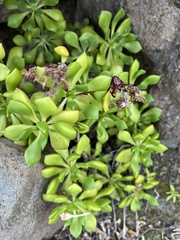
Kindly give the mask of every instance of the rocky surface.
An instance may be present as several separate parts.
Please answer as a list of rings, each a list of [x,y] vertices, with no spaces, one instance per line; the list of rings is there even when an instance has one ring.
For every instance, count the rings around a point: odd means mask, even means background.
[[[41,176],[41,170],[44,164],[38,164],[32,168],[28,168],[24,161],[23,155],[24,149],[18,146],[6,139],[0,137],[0,154],[1,152],[0,161],[0,240],[22,240],[26,239],[31,240],[40,240],[44,237],[50,237],[54,233],[61,227],[61,223],[54,225],[47,225],[48,216],[52,206],[42,201],[41,196],[42,192],[44,188],[47,183]]]

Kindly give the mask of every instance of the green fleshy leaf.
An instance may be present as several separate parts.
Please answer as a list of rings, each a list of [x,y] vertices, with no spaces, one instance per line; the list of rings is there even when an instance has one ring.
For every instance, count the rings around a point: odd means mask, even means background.
[[[99,110],[97,106],[98,105],[92,104],[88,104],[78,101],[76,101],[77,104],[80,109],[78,110],[81,110],[86,118],[87,119],[98,119],[99,115]]]
[[[30,31],[34,29],[36,25],[35,20],[34,22],[34,17],[32,14],[31,17],[22,24],[22,27],[24,31],[29,30]]]
[[[87,69],[88,65],[88,57],[86,53],[85,52],[79,56],[77,60],[73,64],[69,66],[69,68],[68,72],[66,76],[69,83],[69,90],[72,90],[77,82],[78,82],[85,71]],[[71,71],[71,69],[73,66],[73,71]],[[75,65],[75,68],[74,67]],[[75,70],[75,73],[74,71]]]
[[[53,209],[50,214],[49,216],[49,220],[48,224],[52,224],[56,223],[59,219],[60,218],[60,214],[64,213],[65,212],[67,207],[65,206],[67,205],[61,205],[63,206],[59,206]]]
[[[25,59],[21,57],[17,56],[15,56],[12,60],[12,62],[10,68],[12,71],[15,67],[16,68],[19,70],[23,70],[25,67]]]
[[[107,142],[107,141],[109,137],[109,136],[106,130],[99,121],[97,128],[97,137],[98,141],[102,143],[102,144],[106,142]]]
[[[63,136],[69,139],[70,140],[71,140],[75,139],[77,134],[76,135],[76,131],[71,124],[64,122],[58,122],[56,123],[52,126],[54,130],[61,134]]]
[[[60,112],[59,112],[55,115],[52,117],[51,118],[48,122],[50,124],[52,124],[58,122],[65,122],[71,124],[72,124],[78,121],[79,117],[79,111],[77,110],[64,110]]]
[[[158,83],[160,79],[160,76],[156,75],[151,75],[147,77],[137,86],[140,90],[141,88],[143,90],[148,89],[146,88],[150,85],[153,85]]]
[[[129,132],[127,131],[119,131],[118,135],[118,139],[122,141],[127,142],[133,145],[135,145],[135,143],[132,138]]]
[[[126,185],[124,188],[124,191],[128,192],[132,192],[136,190],[136,186],[132,185],[128,184],[130,185]]]
[[[44,168],[41,172],[43,177],[45,178],[49,178],[56,175],[60,173],[63,169],[58,167],[48,167]]]
[[[126,205],[126,207],[129,206],[132,200],[133,195],[132,194],[127,197],[123,199],[122,200],[118,206],[120,208],[124,208]]]
[[[135,53],[133,54],[137,53],[142,50],[142,48],[139,42],[137,41],[133,41],[135,42],[131,42],[125,43],[124,42],[123,47],[132,53]]]
[[[57,154],[53,153],[55,154],[50,154],[46,155],[44,159],[44,163],[49,166],[53,166],[53,165],[68,167],[68,165],[67,165],[59,154]]]
[[[78,36],[75,32],[67,31],[66,31],[65,35],[65,39],[66,43],[73,47],[74,47],[80,51],[81,51],[81,48],[79,44]]]
[[[43,0],[40,6],[42,7],[45,6],[54,6],[59,3],[59,0],[50,0],[52,1],[47,0]]]
[[[89,215],[84,216],[84,225],[85,229],[89,232],[91,232],[96,228],[96,224],[97,224],[95,216],[93,214],[89,214]]]
[[[67,71],[66,77],[69,82],[70,80],[73,81],[71,79],[75,76],[76,72],[78,72],[81,68],[81,64],[77,62],[72,62],[69,66],[69,67]]]
[[[82,199],[87,199],[95,197],[97,193],[97,190],[95,189],[91,189],[83,191],[81,195],[80,194],[79,199],[84,200]]]
[[[118,22],[125,16],[125,12],[123,8],[121,8],[116,14],[113,19],[112,21],[111,28],[111,34],[113,34]]]
[[[23,36],[19,34],[18,34],[13,38],[13,42],[18,46],[22,46],[26,44],[27,42],[24,36]]]
[[[56,105],[53,100],[49,97],[43,97],[45,98],[40,98],[35,100],[34,103],[38,109],[42,118],[42,121],[44,121],[50,116],[56,114],[58,109]]]
[[[157,199],[152,196],[152,195],[145,193],[143,194],[143,198],[147,200],[150,205],[154,206],[158,206],[158,201],[156,200]]]
[[[4,47],[3,46],[1,42],[0,44],[0,61],[4,58],[6,54],[5,51]]]
[[[134,173],[138,173],[140,169],[140,157],[138,153],[136,152],[135,152],[132,157],[131,160],[131,165],[130,165],[132,169],[132,170]]]
[[[96,200],[96,201],[101,208],[107,205],[111,202],[111,200],[107,198],[100,198]]]
[[[26,12],[14,14],[9,15],[8,20],[8,26],[12,28],[18,28],[21,24],[23,20],[28,13],[28,11],[26,11]]]
[[[99,16],[98,24],[101,28],[105,34],[107,33],[110,27],[111,20],[112,16],[111,12],[107,11],[101,11],[100,15]]]
[[[58,195],[56,194],[50,194],[52,195],[48,194],[43,194],[42,196],[43,200],[49,202],[53,202],[54,200]]]
[[[41,15],[44,23],[47,30],[54,32],[58,31],[57,30],[56,22],[52,20],[44,14]]]
[[[39,135],[28,147],[25,151],[24,157],[25,157],[26,162],[28,165],[30,167],[34,165],[40,161],[41,157],[41,148],[38,143],[39,139]]]
[[[37,47],[35,47],[29,51],[25,52],[24,55],[26,63],[30,64],[34,63],[36,58],[37,52]]]
[[[34,122],[38,122],[39,120],[36,116],[33,110],[26,104],[22,102],[15,100],[11,100],[7,108],[9,112],[22,115],[23,116],[29,119]]]
[[[127,55],[121,52],[119,52],[119,55],[123,62],[123,63],[127,65],[131,65],[133,61],[133,57]]]
[[[35,127],[33,126],[31,126],[23,124],[18,124],[16,125],[11,125],[6,128],[3,133],[4,133],[4,136],[9,139],[13,141],[17,141],[17,140],[21,141],[26,140],[33,131]]]
[[[127,72],[123,72],[119,74],[119,78],[125,83],[127,84],[128,82],[129,73]]]
[[[104,66],[106,62],[105,53],[98,52],[96,56],[96,64],[101,65],[99,66]]]
[[[122,130],[127,129],[127,126],[125,122],[114,115],[112,115],[114,114],[110,115],[113,120],[115,124],[118,129],[118,130]]]
[[[141,209],[140,201],[139,200],[137,196],[134,196],[132,199],[130,206],[131,211],[136,212],[136,211]]]
[[[88,208],[92,211],[97,212],[101,211],[101,208],[97,203],[90,200],[85,200],[84,203],[87,207]]]
[[[154,132],[155,134],[155,129],[154,125],[150,124],[152,125],[150,125],[143,130],[142,134],[145,138],[153,134]]]
[[[99,39],[97,35],[95,35],[88,33],[83,33],[85,34],[81,35],[80,40],[81,42],[81,39],[85,39],[83,38],[87,39],[88,43],[88,47],[87,51],[90,52],[91,52],[96,49],[97,49],[97,48],[99,44]]]
[[[62,169],[62,171],[60,173],[58,178],[60,183],[64,182],[64,180],[66,176],[68,173],[68,169],[64,169],[66,168]]]
[[[48,126],[47,122],[43,121],[39,121],[39,123],[38,121],[36,125],[37,127],[44,135],[48,136]]]
[[[95,198],[96,199],[100,198],[104,196],[108,196],[114,191],[114,187],[107,187],[103,189],[99,192],[98,193]]]
[[[42,151],[43,150],[44,150],[47,144],[48,140],[48,134],[46,135],[41,132],[39,134],[39,138],[38,143]]]
[[[136,73],[139,69],[140,64],[139,64],[138,60],[135,59],[131,65],[129,73],[129,80],[130,84],[134,84],[135,79],[133,77],[135,73],[136,75]]]
[[[109,171],[108,166],[104,163],[98,160],[92,160],[86,163],[88,167],[96,169],[103,173],[107,176],[109,177]]]
[[[75,150],[75,154],[76,153],[79,155],[83,154],[82,153],[89,144],[90,143],[90,139],[85,135],[82,135],[82,136],[79,140],[77,144],[77,146]]]
[[[126,163],[130,161],[132,157],[133,154],[130,148],[126,149],[125,149],[121,151],[120,151],[116,157],[116,161],[119,162]]]
[[[75,198],[81,191],[82,193],[82,188],[77,184],[76,183],[72,184],[69,188],[68,186],[68,192]]]
[[[136,122],[134,123],[138,123],[140,118],[140,116],[141,116],[139,111],[135,105],[136,104],[132,104],[129,106],[130,116],[131,121]]]
[[[30,109],[31,107],[32,112],[33,110],[34,112],[33,107],[30,100],[26,94],[20,89],[16,88],[14,92],[13,93],[13,100],[16,100],[26,104]]]
[[[3,133],[7,126],[7,120],[5,114],[1,115],[0,116],[0,137],[4,136],[3,135]]]
[[[74,127],[79,133],[83,134],[89,132],[89,126],[81,122],[78,122]]]
[[[71,223],[70,226],[70,232],[72,235],[73,236],[76,238],[81,234],[82,230],[82,226],[79,222],[79,219],[77,218],[73,218]]]
[[[56,193],[60,183],[58,177],[57,177],[52,180],[51,181],[48,185],[46,192],[46,194],[48,194],[52,195]]]
[[[16,60],[18,59],[22,59],[23,53],[22,47],[17,46],[10,49],[10,50],[6,64],[6,66],[12,70],[17,66],[12,65],[15,64],[18,62]],[[13,62],[14,60],[15,62],[15,63]],[[15,58],[15,61],[14,59]]]
[[[63,202],[67,203],[68,202],[68,198],[66,196],[62,195],[58,196],[54,199],[54,201],[52,202],[57,203],[63,203]]]
[[[7,8],[9,10],[17,10],[18,9],[17,0],[4,0],[3,3],[6,9]]]
[[[14,91],[15,89],[20,83],[22,79],[22,75],[20,71],[19,70],[15,68],[7,77],[6,80],[6,87],[7,91]]]
[[[157,144],[159,145],[146,141],[145,144],[146,147],[158,153],[161,153],[166,151],[167,150],[169,149],[164,145],[162,144]]]
[[[111,77],[105,75],[102,75],[98,76],[92,79],[88,84],[88,90],[91,91],[101,91],[108,90],[110,86],[111,82]]]
[[[159,108],[156,107],[152,108],[148,110],[141,115],[141,119],[143,120],[147,120],[153,123],[157,122],[160,118],[160,117],[162,114],[162,110]]]
[[[60,134],[56,132],[50,130],[49,133],[51,145],[54,149],[55,151],[68,149],[70,140],[66,138]]]
[[[39,12],[35,12],[34,15],[34,17],[38,27],[42,33],[44,30],[44,25],[43,20],[40,14],[37,13]]]
[[[81,156],[79,154],[75,153],[71,153],[66,160],[66,162],[71,162],[72,161],[73,162],[80,158]]]
[[[154,181],[144,183],[142,186],[143,189],[148,190],[154,188],[154,186],[158,185],[160,183],[158,181],[152,180]]]
[[[10,71],[11,70],[7,67],[5,67],[7,66],[1,63],[0,64],[0,81],[1,81],[5,80],[8,75]]]
[[[124,20],[118,28],[117,31],[119,35],[122,35],[123,33],[123,35],[128,33],[130,29],[131,25],[131,20],[132,19],[128,18]]]
[[[47,15],[47,16],[51,18],[55,21],[60,21],[64,19],[62,14],[60,10],[56,9],[43,9],[42,12]]]

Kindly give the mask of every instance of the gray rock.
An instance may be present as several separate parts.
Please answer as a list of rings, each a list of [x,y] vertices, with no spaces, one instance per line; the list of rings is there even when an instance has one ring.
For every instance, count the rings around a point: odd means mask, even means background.
[[[53,206],[42,201],[41,196],[42,192],[48,182],[41,177],[41,170],[44,164],[38,164],[34,167],[28,168],[24,161],[23,154],[24,150],[22,147],[16,146],[8,140],[0,137],[0,154],[1,152],[0,161],[0,240],[22,240],[26,239],[31,240],[40,240],[45,237],[51,237],[62,225],[61,221],[55,225],[48,225],[48,216]]]

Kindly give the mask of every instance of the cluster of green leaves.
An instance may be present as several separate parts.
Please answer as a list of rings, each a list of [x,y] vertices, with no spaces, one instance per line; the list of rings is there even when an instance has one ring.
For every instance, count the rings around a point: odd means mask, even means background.
[[[76,24],[74,31],[66,31],[64,39],[66,43],[73,47],[73,49],[69,58],[70,61],[80,55],[83,51],[90,53],[94,58],[92,70],[97,74],[104,70],[109,70],[116,67],[123,69],[124,64],[131,65],[133,61],[133,57],[123,53],[123,49],[127,50],[131,53],[138,53],[142,48],[140,44],[137,40],[137,36],[131,33],[131,20],[128,18],[124,19],[125,15],[125,11],[121,8],[112,19],[112,14],[108,11],[102,11],[99,17],[98,25],[100,29],[100,32],[103,32],[104,36],[99,35],[91,26],[83,26],[79,31],[79,25]]]
[[[175,189],[174,185],[170,184],[170,191],[165,193],[168,195],[166,199],[166,201],[172,200],[174,204],[175,203],[176,203],[177,200],[180,199],[180,192],[179,192]]]
[[[18,34],[13,38],[13,42],[19,47],[23,47],[24,51],[24,57],[27,64],[36,63],[36,65],[43,66],[45,62],[49,62],[58,61],[58,56],[53,50],[56,46],[62,44],[63,37],[66,26],[66,22],[60,10],[51,8],[60,2],[57,0],[48,1],[46,0],[41,1],[37,0],[21,1],[23,0],[5,0],[4,5],[7,9],[12,10],[17,10],[22,12],[9,15],[8,20],[8,26],[12,28],[19,28],[23,31],[23,35]],[[51,7],[48,10],[47,6]]]
[[[96,215],[100,212],[108,212],[112,210],[110,205],[111,199],[120,199],[119,208],[127,206],[133,211],[141,209],[141,200],[145,200],[153,206],[157,206],[157,200],[146,191],[155,187],[158,183],[155,179],[155,173],[149,171],[153,163],[151,157],[154,152],[161,153],[167,149],[158,139],[159,135],[153,124],[158,121],[162,112],[159,108],[149,106],[154,99],[147,91],[148,85],[157,84],[160,76],[152,75],[143,77],[144,71],[137,60],[121,52],[124,48],[136,54],[141,48],[135,37],[130,31],[130,19],[123,20],[125,14],[123,9],[120,9],[113,19],[109,11],[103,11],[99,18],[99,26],[103,29],[104,38],[97,34],[91,27],[87,26],[78,31],[80,35],[70,31],[65,32],[64,39],[70,52],[63,46],[56,47],[55,52],[60,55],[63,65],[66,60],[70,63],[64,77],[67,82],[67,90],[61,81],[53,97],[42,91],[38,91],[29,95],[20,88],[23,78],[22,72],[15,68],[11,69],[2,63],[0,69],[1,92],[0,97],[0,110],[1,134],[7,138],[22,146],[27,146],[24,156],[28,166],[32,166],[41,160],[42,154],[49,142],[52,147],[53,153],[45,155],[44,160],[45,167],[42,171],[43,177],[51,179],[46,191],[43,195],[44,200],[58,204],[49,215],[49,224],[55,223],[61,218],[64,222],[65,226],[69,226],[71,234],[75,237],[79,236],[83,227],[90,232],[96,227]],[[147,103],[132,103],[129,107],[119,108],[115,102],[121,94],[120,89],[116,94],[115,99],[110,92],[112,77],[116,75],[126,84],[135,84]],[[44,67],[36,69],[36,75],[49,79],[44,73]],[[0,48],[1,60],[5,55],[2,48]],[[104,146],[108,144],[110,149],[107,153]],[[115,151],[116,155],[111,154]]]

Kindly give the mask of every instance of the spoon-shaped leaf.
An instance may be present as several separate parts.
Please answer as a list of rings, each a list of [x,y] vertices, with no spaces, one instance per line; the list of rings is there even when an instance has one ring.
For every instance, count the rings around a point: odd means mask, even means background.
[[[105,34],[107,33],[110,27],[110,24],[112,16],[111,12],[107,11],[102,11],[100,15],[99,14],[99,19],[98,23],[99,25],[102,29]]]
[[[16,68],[7,76],[6,81],[6,87],[7,91],[14,91],[15,89],[20,83],[22,79],[22,75],[20,71]]]
[[[127,142],[133,145],[135,145],[135,143],[132,138],[129,132],[127,131],[119,131],[118,135],[118,139],[122,141]]]
[[[59,21],[64,19],[62,14],[60,10],[56,9],[44,9],[41,11],[47,15],[47,16],[51,18],[55,21]]]
[[[41,15],[45,26],[47,30],[54,32],[58,31],[57,30],[56,22],[51,19],[44,14]]]
[[[39,120],[32,109],[26,104],[22,102],[15,100],[11,100],[7,108],[9,112],[18,114],[22,115],[27,118],[34,122],[38,122]]]
[[[38,136],[28,147],[25,152],[25,155],[24,155],[26,162],[28,165],[30,167],[34,165],[40,161],[41,157],[41,148],[38,143],[39,139]]]
[[[42,118],[42,121],[45,121],[48,117],[57,113],[58,109],[56,105],[53,100],[49,97],[45,97],[37,99],[34,102],[34,103],[38,109],[38,111],[39,111]]]
[[[34,126],[31,126],[23,124],[19,124],[15,125],[11,125],[6,128],[3,132],[5,137],[9,139],[14,141],[19,140],[23,140],[27,139],[30,134],[31,134],[34,129]]]
[[[16,14],[13,14],[9,15],[8,20],[8,26],[12,28],[18,28],[21,24],[23,20],[28,13],[28,11],[25,12]]]
[[[111,28],[111,37],[113,35],[118,22],[125,16],[125,12],[124,9],[121,8],[116,14],[113,19],[112,21]]]
[[[74,47],[80,51],[81,51],[81,48],[79,44],[78,36],[75,32],[67,31],[66,31],[65,35],[65,39],[66,43],[73,47]]]
[[[10,71],[8,67],[5,65],[1,63],[0,64],[0,81],[6,80],[5,79],[8,75]]]

